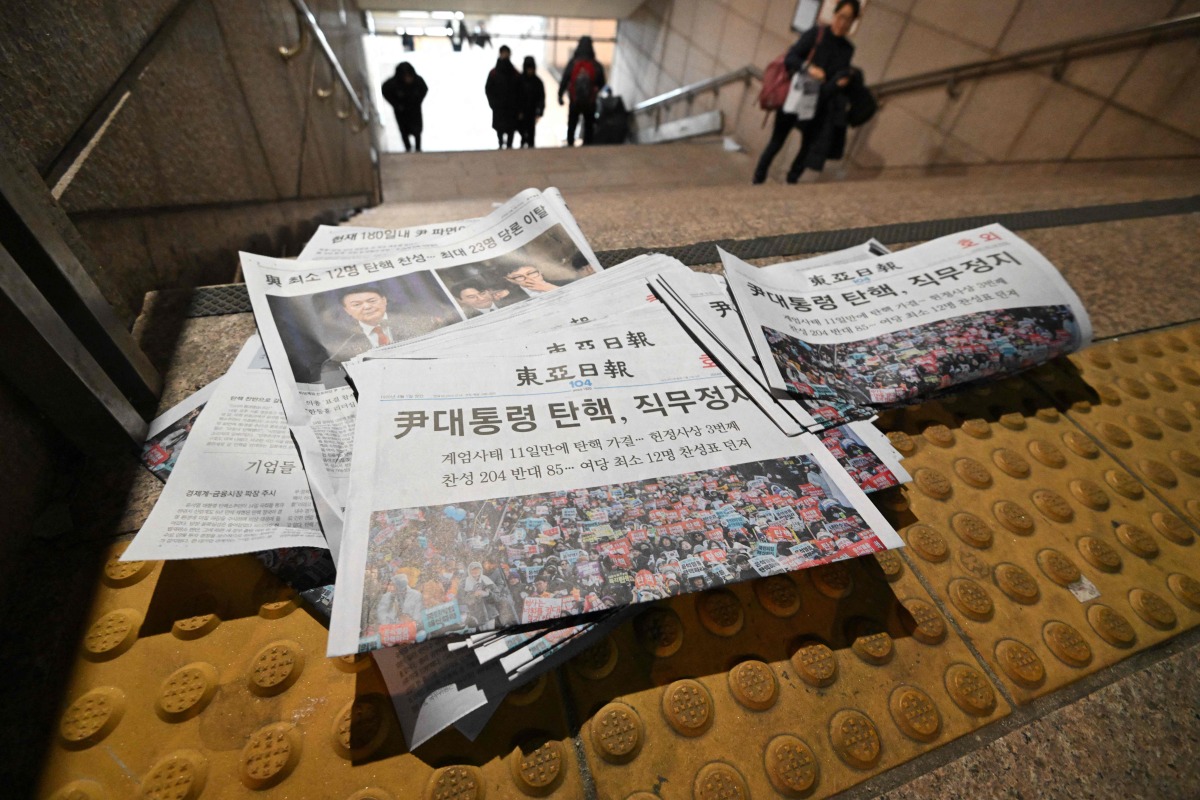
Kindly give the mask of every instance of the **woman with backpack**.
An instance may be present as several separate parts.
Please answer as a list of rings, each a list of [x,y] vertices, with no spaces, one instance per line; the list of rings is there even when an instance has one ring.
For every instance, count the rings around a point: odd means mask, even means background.
[[[569,94],[567,145],[574,146],[576,128],[582,116],[582,140],[584,145],[592,144],[595,118],[596,99],[601,89],[607,82],[603,66],[596,60],[591,36],[581,36],[574,54],[563,71],[558,93],[559,106],[564,105],[564,95]]]
[[[821,85],[815,111],[810,119],[800,120],[797,114],[785,112],[782,108],[776,110],[772,136],[760,158],[753,177],[753,184],[763,184],[772,161],[782,148],[792,128],[799,128],[802,138],[801,147],[787,174],[787,183],[795,184],[805,168],[810,165],[819,170],[828,156],[841,157],[834,144],[835,119],[833,98],[849,85],[854,47],[846,38],[861,12],[860,0],[838,0],[831,25],[817,25],[802,34],[799,39],[787,52],[784,63],[790,78],[803,70],[812,79]],[[844,121],[841,129],[844,138]]]

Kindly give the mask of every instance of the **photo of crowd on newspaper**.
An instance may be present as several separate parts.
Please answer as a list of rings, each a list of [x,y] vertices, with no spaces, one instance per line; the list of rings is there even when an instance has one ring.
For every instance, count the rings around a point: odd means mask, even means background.
[[[463,633],[536,622],[661,598],[875,552],[886,549],[833,480],[808,456],[798,456],[587,489],[503,498],[446,506],[377,511],[372,517],[363,591],[361,637],[383,646],[451,633]]]
[[[154,436],[146,440],[143,446],[141,458],[143,465],[161,481],[166,482],[170,475],[194,424],[205,406],[201,404]]]
[[[878,456],[850,427],[844,425],[825,429],[818,435],[823,444],[855,482],[866,494],[899,485],[901,481]]]
[[[1075,317],[1068,306],[1057,305],[978,312],[900,330],[872,338],[833,344],[811,344],[765,326],[763,331],[787,386],[798,395],[814,398],[841,398],[860,405],[908,402],[966,382],[1011,373],[1043,363],[1077,347],[1080,335]]]

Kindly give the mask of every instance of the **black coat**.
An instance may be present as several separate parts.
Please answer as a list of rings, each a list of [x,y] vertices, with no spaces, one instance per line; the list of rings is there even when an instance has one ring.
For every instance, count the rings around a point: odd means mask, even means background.
[[[426,83],[418,74],[412,84],[405,84],[401,77],[394,76],[383,83],[382,92],[385,99],[393,108],[398,124],[412,133],[421,133],[423,125],[421,105],[429,90]]]
[[[509,60],[498,60],[496,67],[491,70],[488,76],[485,89],[489,104],[493,112],[492,128],[498,132],[508,133],[516,130],[520,99],[520,75]]]
[[[519,108],[523,120],[527,122],[543,116],[545,107],[545,90],[543,80],[536,75],[527,75],[522,73],[520,77]]]
[[[798,123],[798,127],[802,130],[807,150],[804,168],[820,172],[823,168],[826,160],[843,158],[845,147],[848,103],[845,90],[837,86],[837,81],[852,74],[851,60],[854,53],[854,46],[843,37],[834,36],[827,27],[821,35],[819,26],[806,31],[790,49],[785,57],[785,64],[792,75],[802,67],[812,53],[811,64],[820,67],[825,73],[816,113],[812,119]]]

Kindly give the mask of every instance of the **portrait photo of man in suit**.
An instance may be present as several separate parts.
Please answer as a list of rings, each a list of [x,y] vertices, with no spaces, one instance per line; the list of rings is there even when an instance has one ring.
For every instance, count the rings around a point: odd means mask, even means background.
[[[525,297],[505,289],[495,288],[480,280],[464,280],[452,287],[450,291],[467,320],[496,311],[520,301]]]

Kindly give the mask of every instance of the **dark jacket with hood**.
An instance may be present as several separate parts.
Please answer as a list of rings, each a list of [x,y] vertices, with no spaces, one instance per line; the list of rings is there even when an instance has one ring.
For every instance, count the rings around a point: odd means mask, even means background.
[[[570,83],[578,62],[589,61],[593,62],[595,69],[595,78],[592,89],[593,100],[607,82],[603,65],[596,60],[593,43],[590,36],[582,36],[572,57],[563,70],[558,92],[560,103],[564,95],[568,97],[573,105],[575,101],[570,92],[571,88]]]
[[[488,101],[493,113],[492,128],[499,132],[511,132],[516,130],[520,95],[520,75],[509,59],[498,59],[496,65],[489,73],[485,88]]]
[[[526,56],[524,60],[520,80],[519,106],[523,121],[527,122],[532,121],[544,115],[545,103],[545,90],[543,81],[536,73],[536,60],[531,56]],[[532,76],[525,71],[530,67],[535,67],[535,72]]]
[[[382,84],[382,93],[385,99],[393,107],[397,121],[401,127],[413,133],[421,133],[423,125],[421,105],[428,91],[427,83],[419,76],[409,62],[402,62],[397,67],[394,75]],[[405,74],[409,74],[414,78],[411,83],[405,83]]]

